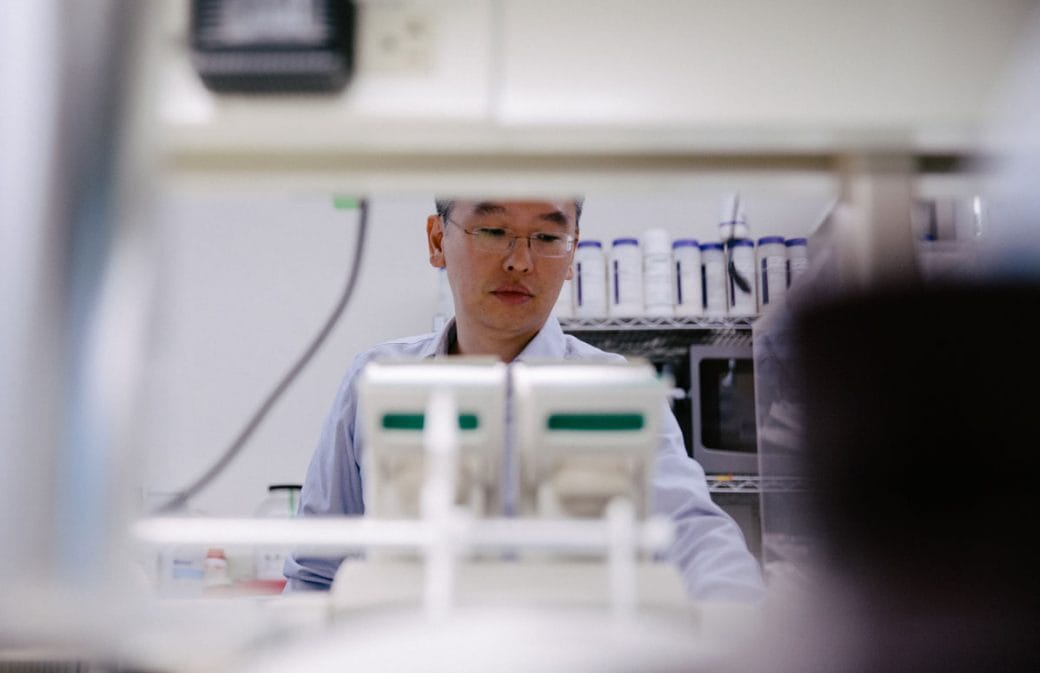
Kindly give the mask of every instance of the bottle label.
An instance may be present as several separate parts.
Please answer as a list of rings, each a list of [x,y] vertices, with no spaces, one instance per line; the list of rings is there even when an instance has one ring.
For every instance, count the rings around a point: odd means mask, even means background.
[[[612,296],[614,306],[642,305],[642,278],[635,265],[616,259],[612,263],[613,292]]]
[[[675,263],[675,271],[676,305],[683,305],[683,290],[684,284],[682,263],[678,259]]]
[[[787,283],[787,266],[786,259],[776,256],[771,256],[762,259],[760,280],[761,294],[761,303],[765,305],[774,303],[785,294]]]
[[[715,314],[724,314],[726,310],[726,292],[724,281],[725,274],[722,262],[718,261],[708,261],[702,265],[703,304],[706,310]]]
[[[794,283],[796,279],[808,269],[808,259],[803,257],[797,257],[788,260],[787,265],[788,274],[787,281],[788,286]]]
[[[677,274],[676,291],[676,305],[692,311],[699,311],[703,306],[704,299],[701,287],[702,281],[700,269],[692,270],[680,269]]]
[[[647,307],[672,307],[672,292],[669,257],[663,256],[647,256],[644,261],[644,300]]]
[[[582,306],[584,303],[584,297],[583,288],[584,290],[583,265],[581,262],[576,262],[576,302],[578,306]]]
[[[755,286],[756,285],[755,268],[753,254],[750,248],[741,247],[731,250],[729,256],[728,290],[731,312],[737,315],[747,315],[752,314],[757,310]]]
[[[576,262],[575,283],[575,311],[577,315],[584,317],[602,317],[606,315],[607,304],[605,271],[602,259],[592,258]]]

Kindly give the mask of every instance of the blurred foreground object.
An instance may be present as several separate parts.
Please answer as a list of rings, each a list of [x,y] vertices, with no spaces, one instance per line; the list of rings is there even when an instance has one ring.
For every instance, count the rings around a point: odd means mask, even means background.
[[[149,167],[142,159],[139,110],[124,105],[144,69],[138,47],[147,40],[144,3],[102,1],[93,3],[21,2],[5,4],[0,28],[0,82],[5,94],[0,130],[0,233],[0,512],[0,570],[7,584],[0,596],[0,630],[6,643],[41,642],[75,648],[107,650],[121,625],[105,614],[117,604],[115,586],[127,591],[126,516],[130,509],[133,456],[128,452],[150,279],[147,248],[149,228],[139,209],[149,190]],[[90,620],[83,619],[83,604],[95,607]]]
[[[340,566],[331,590],[337,610],[356,615],[370,609],[422,605],[429,615],[443,619],[455,605],[608,606],[620,617],[648,607],[671,610],[681,621],[690,609],[676,568],[659,557],[674,537],[669,520],[650,514],[648,481],[667,389],[648,362],[603,363],[543,361],[506,366],[492,358],[461,356],[430,360],[383,359],[366,365],[358,388],[369,440],[364,455],[366,518],[359,520],[388,531],[408,527],[422,533],[397,549],[368,548],[365,562],[349,560]],[[505,417],[517,418],[518,457],[509,458]]]
[[[814,484],[812,509],[819,531],[822,577],[807,613],[776,625],[772,644],[763,648],[769,670],[916,671],[1032,671],[1040,669],[1038,554],[1028,535],[1038,507],[1030,483],[1040,466],[1035,424],[1040,400],[1031,386],[1040,378],[1040,365],[1032,319],[1022,308],[1040,306],[1040,284],[993,283],[989,284],[935,284],[922,287],[891,287],[803,308],[795,317],[795,338],[805,394],[805,471]],[[966,316],[1001,315],[998,327],[974,328]],[[796,653],[788,643],[805,638]]]
[[[983,154],[989,158],[979,166],[984,171],[986,201],[982,219],[980,260],[987,275],[996,278],[1022,279],[1034,283],[1040,282],[1040,196],[1036,190],[1040,176],[1040,90],[1037,86],[1037,74],[1040,70],[1040,7],[1034,9],[1031,19],[1026,25],[1014,65],[999,81],[998,94],[995,99],[996,109],[986,131]]]

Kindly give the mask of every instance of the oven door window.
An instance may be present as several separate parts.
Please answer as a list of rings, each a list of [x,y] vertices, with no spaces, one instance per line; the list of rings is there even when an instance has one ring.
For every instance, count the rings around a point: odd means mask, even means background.
[[[755,423],[753,361],[745,358],[703,359],[699,364],[700,398],[702,428],[700,428],[702,445],[708,449],[756,453],[756,428]]]

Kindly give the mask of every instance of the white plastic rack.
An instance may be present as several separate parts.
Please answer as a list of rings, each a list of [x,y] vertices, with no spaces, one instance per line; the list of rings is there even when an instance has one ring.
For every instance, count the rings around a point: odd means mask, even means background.
[[[655,330],[677,330],[690,329],[711,330],[750,329],[757,316],[726,316],[716,317],[699,316],[695,317],[666,317],[598,318],[561,318],[559,321],[564,331],[609,331],[622,329]]]
[[[708,489],[710,493],[743,493],[754,494],[766,492],[795,492],[808,490],[809,485],[806,479],[797,477],[763,477],[755,475],[738,475],[722,474],[720,475],[707,475]]]
[[[751,326],[757,316],[728,317],[703,317],[671,318],[651,317],[594,319],[586,318],[568,318],[559,320],[564,331],[606,351],[642,357],[652,360],[668,360],[679,361],[688,356],[690,346],[694,344],[745,344],[751,342]]]

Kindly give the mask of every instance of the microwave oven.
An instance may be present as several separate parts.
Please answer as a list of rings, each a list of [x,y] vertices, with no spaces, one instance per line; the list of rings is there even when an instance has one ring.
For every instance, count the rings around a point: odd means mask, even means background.
[[[691,420],[689,440],[691,456],[710,474],[731,474],[758,475],[754,363],[750,334],[747,339],[737,339],[721,343],[693,344],[689,349],[690,388],[689,393]]]

